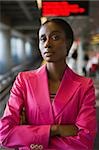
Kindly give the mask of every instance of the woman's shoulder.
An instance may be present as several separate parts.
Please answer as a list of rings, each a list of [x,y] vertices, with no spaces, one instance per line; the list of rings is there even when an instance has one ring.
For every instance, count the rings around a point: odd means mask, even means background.
[[[84,86],[86,86],[90,83],[93,83],[93,80],[91,78],[83,76],[84,75],[80,75],[74,72],[70,69],[70,73],[73,80],[80,83]]]
[[[17,76],[18,78],[22,78],[26,79],[27,78],[31,78],[32,76],[32,78],[37,76],[43,69],[44,71],[44,66],[42,66],[38,68],[37,69],[28,71],[20,72],[19,72]]]

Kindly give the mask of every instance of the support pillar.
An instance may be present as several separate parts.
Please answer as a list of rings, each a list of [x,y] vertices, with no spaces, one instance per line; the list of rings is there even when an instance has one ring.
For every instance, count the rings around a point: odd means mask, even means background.
[[[3,74],[10,70],[13,65],[11,55],[10,40],[10,35],[11,37],[10,30],[11,29],[2,29],[0,25],[0,74]]]
[[[25,62],[26,58],[25,47],[25,43],[24,39],[20,38],[18,39],[17,40],[17,51],[18,63],[21,64]]]
[[[84,53],[83,49],[82,40],[80,39],[78,47],[78,52],[77,65],[77,70],[78,74],[83,75],[83,71],[84,61]]]

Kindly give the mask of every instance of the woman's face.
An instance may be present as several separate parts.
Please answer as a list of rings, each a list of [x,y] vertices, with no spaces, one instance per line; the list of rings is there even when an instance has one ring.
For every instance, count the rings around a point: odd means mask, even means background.
[[[55,62],[63,60],[67,59],[66,58],[67,51],[66,48],[66,37],[64,32],[60,26],[55,23],[51,22],[49,22],[47,23],[41,27],[40,31],[39,32],[39,48],[41,52],[41,54],[44,60],[48,62]]]

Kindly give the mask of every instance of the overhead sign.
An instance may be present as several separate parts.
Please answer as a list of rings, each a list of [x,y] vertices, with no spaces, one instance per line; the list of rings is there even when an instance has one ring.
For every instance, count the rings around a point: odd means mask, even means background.
[[[69,1],[68,0],[64,1],[45,1],[43,0],[42,3],[42,16],[73,16],[84,15],[88,15],[89,2],[87,1],[79,1],[75,0]]]

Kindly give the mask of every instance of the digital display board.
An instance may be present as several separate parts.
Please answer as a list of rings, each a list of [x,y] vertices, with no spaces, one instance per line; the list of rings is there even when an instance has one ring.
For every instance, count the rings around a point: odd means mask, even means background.
[[[44,0],[46,1],[43,0],[42,3],[42,16],[73,16],[84,15],[84,16],[88,15],[89,2],[87,1],[79,1],[75,0],[67,1],[69,0],[63,1],[48,1]]]

